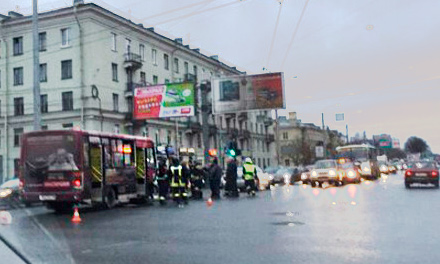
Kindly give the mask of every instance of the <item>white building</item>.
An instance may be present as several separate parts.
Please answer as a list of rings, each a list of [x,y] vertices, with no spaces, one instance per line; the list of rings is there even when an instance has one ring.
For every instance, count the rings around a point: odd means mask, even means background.
[[[150,120],[139,122],[132,119],[132,99],[134,87],[160,83],[190,81],[194,80],[198,83],[216,76],[239,74],[245,74],[219,61],[217,56],[205,56],[198,50],[182,44],[182,39],[173,40],[154,32],[154,28],[146,28],[94,4],[77,4],[77,5],[39,14],[40,83],[41,95],[42,129],[70,129],[74,127],[90,130],[148,135],[160,143],[168,143],[175,146],[196,148],[199,158],[203,156],[203,145],[201,129],[200,91],[198,91],[198,110],[196,116],[189,118]],[[1,138],[0,179],[12,178],[15,174],[19,153],[20,134],[33,129],[33,96],[32,17],[10,11],[7,15],[0,15],[0,132]],[[273,129],[269,111],[260,111],[246,114],[210,116],[210,147],[221,149],[231,140],[236,140],[246,155],[253,156],[261,167],[274,163]],[[99,99],[92,98],[92,87],[96,87],[99,92]]]

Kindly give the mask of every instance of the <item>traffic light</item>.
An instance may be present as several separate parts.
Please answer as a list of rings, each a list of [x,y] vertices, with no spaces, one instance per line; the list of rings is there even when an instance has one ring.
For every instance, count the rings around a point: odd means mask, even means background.
[[[236,142],[229,142],[229,143],[226,149],[225,150],[226,155],[231,156],[229,157],[233,157],[240,156],[241,155],[241,151],[242,150],[238,149],[237,144]]]
[[[217,149],[210,149],[209,148],[208,153],[211,157],[216,157],[217,155]]]

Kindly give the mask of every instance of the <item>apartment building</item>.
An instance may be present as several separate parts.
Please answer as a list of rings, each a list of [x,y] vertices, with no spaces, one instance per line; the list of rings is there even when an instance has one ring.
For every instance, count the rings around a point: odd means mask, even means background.
[[[203,149],[200,96],[200,83],[219,76],[245,74],[235,68],[222,63],[216,55],[208,56],[201,53],[199,49],[184,45],[181,38],[171,39],[155,32],[153,28],[146,28],[99,6],[93,3],[83,4],[79,1],[70,7],[63,8],[39,14],[39,41],[42,129],[69,129],[73,128],[150,136],[160,144],[169,144],[178,147],[195,147],[197,158],[203,159]],[[12,178],[17,172],[21,133],[33,130],[33,102],[32,17],[9,11],[8,15],[0,15],[0,179]],[[274,138],[270,111],[259,111],[240,114],[210,115],[209,122],[210,147],[222,150],[228,141],[235,140],[246,154],[256,158],[257,164],[267,166],[274,162],[270,157],[274,156]],[[143,120],[134,120],[132,114],[134,88],[155,84],[185,82],[196,82],[196,115],[192,117]]]

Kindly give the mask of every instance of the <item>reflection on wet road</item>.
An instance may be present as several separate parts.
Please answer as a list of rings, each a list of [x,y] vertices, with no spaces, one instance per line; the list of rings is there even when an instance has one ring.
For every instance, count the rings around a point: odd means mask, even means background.
[[[0,232],[25,253],[33,262],[69,263],[214,263],[436,263],[440,254],[435,248],[440,246],[440,235],[437,231],[439,215],[437,208],[440,204],[440,190],[424,187],[407,190],[404,186],[402,175],[383,175],[378,181],[365,181],[340,187],[327,186],[313,189],[310,185],[274,186],[271,190],[259,192],[257,198],[249,198],[244,195],[237,199],[215,201],[211,207],[204,202],[192,202],[183,208],[177,208],[170,203],[163,207],[156,205],[150,207],[126,206],[107,211],[84,209],[80,210],[82,222],[76,225],[70,222],[71,215],[57,215],[41,207],[12,210],[12,224],[0,226]]]

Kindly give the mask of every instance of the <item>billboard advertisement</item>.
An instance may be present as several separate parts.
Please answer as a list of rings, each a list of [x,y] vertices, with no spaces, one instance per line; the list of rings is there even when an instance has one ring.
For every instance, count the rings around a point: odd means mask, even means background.
[[[136,88],[134,92],[134,105],[133,115],[134,119],[141,119],[175,117],[190,116],[194,115],[194,83],[175,83],[173,84],[167,84]]]
[[[283,73],[267,73],[269,74],[251,75],[239,75],[223,77],[212,80],[212,90],[213,112],[215,114],[219,114],[244,111],[268,109],[278,109],[285,108],[284,91],[284,86]]]

